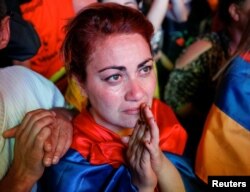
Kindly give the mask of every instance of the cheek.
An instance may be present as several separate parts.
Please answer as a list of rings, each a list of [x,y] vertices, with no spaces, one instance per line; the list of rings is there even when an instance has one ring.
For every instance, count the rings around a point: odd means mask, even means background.
[[[147,87],[147,91],[150,96],[153,96],[155,91],[157,79],[156,81],[156,76],[154,73],[151,77],[150,79],[149,77],[147,84],[146,83]]]
[[[101,87],[97,87],[91,90],[91,93],[89,93],[90,102],[94,105],[99,108],[105,108],[105,110],[111,109],[112,107],[112,106],[116,105],[117,102],[118,104],[120,97],[120,92],[119,92],[112,90],[109,89],[102,86]]]

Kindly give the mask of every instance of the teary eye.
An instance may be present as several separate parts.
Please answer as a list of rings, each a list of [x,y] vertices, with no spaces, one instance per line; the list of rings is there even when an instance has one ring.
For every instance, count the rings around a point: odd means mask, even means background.
[[[140,69],[140,75],[146,76],[144,75],[150,74],[151,71],[153,67],[151,65],[149,66],[145,66]]]
[[[105,77],[105,81],[112,83],[117,82],[121,79],[121,75],[119,74],[115,74],[110,76],[106,78]]]

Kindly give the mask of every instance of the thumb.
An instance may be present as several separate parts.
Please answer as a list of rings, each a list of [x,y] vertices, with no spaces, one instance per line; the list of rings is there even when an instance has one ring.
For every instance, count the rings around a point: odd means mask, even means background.
[[[2,134],[4,138],[10,138],[15,137],[17,128],[19,127],[17,126],[14,127],[3,132],[3,134]]]

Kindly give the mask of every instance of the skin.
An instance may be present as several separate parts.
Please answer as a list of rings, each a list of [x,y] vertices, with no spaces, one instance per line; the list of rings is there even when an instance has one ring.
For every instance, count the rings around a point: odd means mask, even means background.
[[[135,9],[138,9],[138,5],[136,1],[137,0],[103,0],[102,2],[106,3],[109,2],[113,2],[123,5],[128,6]]]
[[[91,106],[89,110],[96,122],[101,125],[114,132],[118,133],[129,127],[134,129],[131,137],[126,137],[122,138],[123,142],[128,145],[127,156],[127,160],[132,173],[132,179],[134,184],[138,187],[139,191],[145,192],[154,190],[158,183],[160,191],[185,191],[179,174],[174,166],[166,158],[159,147],[159,130],[154,120],[153,115],[149,107],[152,105],[152,100],[156,82],[156,77],[153,68],[153,64],[152,57],[149,46],[145,40],[138,34],[130,34],[128,35],[114,35],[103,40],[97,46],[86,69],[87,73],[87,78],[83,88],[88,96],[89,100]]]
[[[57,163],[59,159],[67,150],[71,144],[73,131],[71,123],[71,116],[65,109],[54,109],[56,111],[39,109],[30,112],[26,114],[20,125],[14,128],[4,132],[3,136],[6,138],[15,137],[14,156],[13,162],[6,175],[0,182],[0,189],[1,191],[7,188],[9,192],[16,191],[23,192],[30,191],[32,187],[35,183],[42,175],[46,166]]]
[[[248,13],[250,9],[250,0],[245,0],[245,2],[241,5],[243,6],[236,6],[238,10],[237,11],[238,15],[239,13],[238,20],[240,22],[241,28],[243,31],[244,29],[247,24],[249,18],[248,17]]]
[[[153,68],[153,61],[149,46],[141,36],[137,34],[125,35],[113,36],[101,42],[97,47],[92,57],[93,58],[91,62],[87,67],[87,79],[85,85],[83,87],[88,97],[91,104],[90,112],[93,116],[97,123],[106,127],[115,132],[119,132],[124,128],[131,128],[135,125],[140,113],[140,106],[142,103],[146,103],[151,106],[154,91],[156,82],[156,77]],[[136,44],[132,42],[137,42]]]
[[[8,16],[4,17],[0,22],[0,33],[1,31],[0,36],[0,50],[6,47],[9,41],[10,37],[10,27],[9,23],[10,21],[10,17]]]
[[[160,28],[163,21],[164,20],[167,9],[168,8],[169,0],[154,0],[152,3],[147,15],[148,20],[153,24],[155,31],[156,31]],[[131,7],[135,9],[139,9],[137,2],[134,0],[102,0],[103,3],[110,2],[112,2],[127,6]]]
[[[77,13],[83,8],[89,5],[89,4],[97,2],[96,0],[72,0],[73,6],[75,13]]]
[[[170,0],[170,7],[169,5],[168,10],[166,16],[176,22],[185,22],[189,19],[188,18],[190,11],[190,1],[184,0]]]
[[[250,0],[245,0],[242,4],[238,5],[236,4],[232,4],[230,5],[228,10],[231,17],[231,24],[226,26],[227,28],[230,39],[227,52],[231,57],[237,50],[237,48],[242,36],[242,34],[248,20],[248,12],[250,9]],[[207,41],[207,40],[202,39],[196,41],[188,47],[185,51],[177,60],[175,66],[178,69],[183,69],[189,65],[193,61],[203,54],[212,47],[212,43]],[[194,105],[190,102],[188,102],[177,110],[177,114],[181,117],[185,118],[191,114],[195,114],[200,113]]]
[[[3,135],[4,138],[10,138],[15,137],[16,140],[18,140],[18,133],[24,131],[28,131],[23,128],[28,127],[26,124],[28,124],[30,128],[29,132],[30,132],[29,136],[33,136],[36,134],[32,132],[34,132],[36,128],[36,123],[42,121],[51,123],[47,123],[44,127],[45,129],[49,129],[50,135],[44,142],[44,147],[43,145],[44,152],[43,161],[43,165],[48,167],[52,164],[57,164],[59,160],[66,152],[71,144],[72,140],[72,127],[71,120],[74,114],[65,109],[61,108],[53,108],[55,109],[47,110],[39,109],[27,113],[20,125],[17,126],[4,132]],[[51,114],[50,115],[45,116],[45,114]],[[37,122],[34,122],[36,120]]]
[[[130,167],[132,174],[132,179],[134,184],[138,187],[139,191],[147,192],[148,191],[155,191],[157,185],[158,190],[163,192],[172,191],[185,191],[181,178],[177,170],[172,164],[164,155],[159,146],[159,129],[155,121],[152,113],[149,106],[144,103],[141,107],[141,116],[136,125],[133,133],[131,137],[126,137],[122,138],[123,143],[128,143],[127,157]]]
[[[28,186],[32,186],[32,184],[36,182],[36,180],[40,178],[44,170],[44,166],[41,160],[45,154],[44,145],[46,141],[51,133],[50,124],[51,126],[55,118],[55,114],[47,111],[43,113],[39,110],[37,110],[26,115],[23,121],[20,125],[16,130],[15,136],[16,138],[14,152],[15,156],[13,161],[12,168],[7,174],[12,176],[21,182],[21,181],[25,181]],[[22,188],[21,184],[18,189],[22,191],[26,188]],[[24,179],[29,177],[29,180]],[[17,173],[15,175],[13,170]],[[35,129],[32,128],[35,127]]]
[[[41,109],[29,112],[26,115],[20,124],[14,128],[8,130],[3,133],[3,137],[7,139],[15,136],[14,157],[13,162],[5,177],[0,180],[0,191],[5,191],[7,188],[9,192],[16,191],[23,192],[30,191],[34,184],[41,176],[46,166],[50,166],[52,164],[56,164],[59,160],[59,158],[63,156],[71,144],[73,131],[71,121],[73,114],[65,109],[59,108],[58,109],[46,110]],[[8,44],[10,37],[9,17],[7,16],[1,20],[0,35],[0,49],[4,49]]]
[[[130,165],[130,168],[133,174],[132,175],[133,183],[142,191],[153,191],[157,184],[157,177],[153,169],[152,168],[150,160],[150,154],[146,147],[146,145],[150,145],[150,141],[152,137],[148,129],[147,124],[145,121],[149,120],[150,122],[150,118],[148,118],[143,114],[139,121],[138,120],[133,132],[132,136],[129,138],[128,143],[127,157]],[[143,113],[145,108],[150,109],[144,103],[141,107],[142,114]],[[124,137],[123,140],[124,142]]]

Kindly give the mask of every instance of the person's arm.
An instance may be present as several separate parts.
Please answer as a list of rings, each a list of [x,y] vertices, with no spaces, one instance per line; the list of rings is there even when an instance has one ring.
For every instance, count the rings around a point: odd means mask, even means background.
[[[154,31],[156,31],[160,28],[165,17],[166,11],[167,13],[167,9],[169,2],[169,0],[153,0],[153,1],[147,14],[147,16],[148,20],[152,23],[154,27]]]
[[[169,79],[165,87],[164,98],[165,102],[174,110],[177,115],[183,118],[190,115],[190,114],[194,114],[198,113],[192,103],[193,98],[195,93],[198,89],[202,81],[200,80],[205,78],[205,72],[206,74],[205,66],[209,64],[209,62],[213,62],[210,56],[210,51],[212,51],[212,43],[206,40],[201,39],[196,41],[187,48],[180,56],[176,61],[175,67],[170,74]],[[203,63],[204,60],[208,63]]]
[[[189,19],[188,18],[190,11],[190,2],[186,2],[185,0],[170,0],[170,4],[169,8],[167,12],[167,17],[176,22],[181,23],[185,22]]]
[[[73,128],[71,122],[73,118],[78,112],[75,109],[69,110],[65,108],[54,108],[50,110],[47,111],[50,111],[55,114],[55,121],[53,122],[53,126],[49,127],[51,128],[51,133],[50,137],[46,140],[44,148],[45,152],[44,159],[43,157],[43,162],[46,166],[50,166],[52,164],[56,164],[59,160],[66,152],[70,146],[72,141]],[[17,128],[13,128],[8,130],[4,132],[4,137],[7,138],[15,137],[16,132]]]
[[[65,153],[71,145],[73,128],[72,127],[71,121],[76,112],[72,110],[68,110],[63,108],[55,108],[51,110],[44,110],[40,109],[27,113],[21,124],[14,128],[4,132],[4,137],[8,138],[15,137],[15,142],[14,159],[12,164],[8,171],[7,175],[0,181],[0,191],[8,188],[9,191],[19,191],[21,192],[30,191],[32,187],[41,176],[45,167],[52,164],[56,164]]]
[[[23,192],[30,191],[35,183],[40,178],[43,173],[45,167],[42,161],[44,156],[44,146],[45,142],[49,137],[51,133],[51,129],[50,127],[53,123],[55,119],[55,114],[49,111],[37,110],[27,114],[20,125],[16,128],[15,137],[14,158],[12,163],[6,175],[0,182],[0,191],[6,191],[7,188],[9,192],[17,192],[15,191]]]
[[[71,122],[73,118],[78,112],[73,109],[69,110],[65,108],[54,108],[50,110],[52,111],[56,114],[55,119],[56,119],[56,123],[52,130],[51,131],[52,133],[49,139],[49,140],[46,141],[45,146],[48,150],[46,151],[49,151],[45,153],[43,161],[46,166],[51,166],[49,165],[58,163],[59,159],[66,153],[70,146],[72,141],[73,133],[73,129],[72,124]]]

